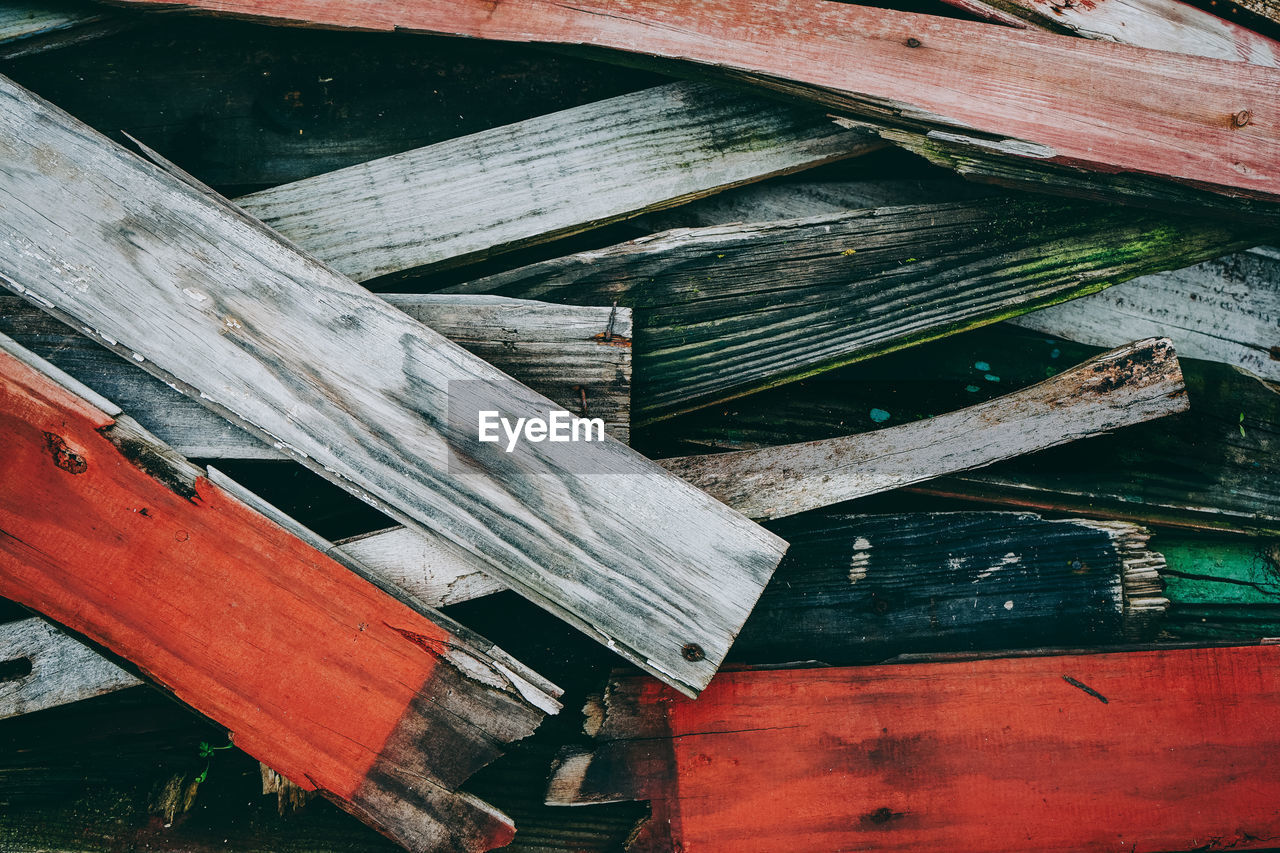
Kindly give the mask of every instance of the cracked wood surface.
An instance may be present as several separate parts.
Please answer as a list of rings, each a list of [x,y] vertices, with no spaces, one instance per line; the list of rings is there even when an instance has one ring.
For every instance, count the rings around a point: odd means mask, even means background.
[[[485,850],[508,843],[514,831],[509,818],[456,787],[502,752],[502,745],[529,735],[546,714],[558,711],[558,689],[444,616],[413,610],[324,554],[222,488],[115,409],[65,388],[57,370],[8,343],[0,354],[0,421],[8,450],[0,510],[0,594],[21,602],[128,659],[178,698],[233,731],[237,745],[307,790],[317,790],[411,850]]]
[[[383,294],[382,299],[575,414],[604,420],[607,433],[625,443],[629,441],[633,335],[630,309],[558,305],[497,297],[402,294]],[[279,459],[282,453],[90,339],[16,296],[0,292],[0,331],[115,401],[154,434],[186,456],[207,459]]]
[[[1258,242],[1262,230],[1065,201],[1004,197],[826,213],[805,218],[678,229],[481,278],[447,288],[454,293],[487,293],[576,304],[621,304],[633,307],[636,375],[633,403],[637,425],[1084,295],[1144,273],[1196,263]]]
[[[1186,390],[1174,351],[1166,339],[1152,339],[1121,347],[1021,391],[934,418],[874,432],[776,447],[661,460],[665,468],[753,518],[777,518],[926,481],[949,473],[982,467],[1002,460],[1187,410]]]
[[[689,702],[649,680],[620,677],[611,682],[602,700],[587,709],[588,749],[568,747],[554,768],[547,801],[560,806],[648,798],[654,815],[632,841],[631,851],[771,851],[781,849],[837,849],[995,851],[1111,850],[1119,846],[1168,851],[1269,848],[1280,838],[1280,819],[1274,805],[1280,789],[1270,766],[1280,743],[1280,648],[1260,646],[1032,657],[875,667],[721,672],[697,702]]]
[[[524,442],[516,453],[476,440],[476,411],[497,410],[508,417],[547,416],[558,407],[298,250],[217,196],[153,167],[7,80],[0,82],[0,116],[7,131],[0,138],[0,180],[7,188],[0,281],[53,314],[81,328],[359,497],[437,540],[638,665],[693,694],[709,680],[785,549],[785,543],[612,439],[566,444]],[[693,644],[704,652],[691,661],[683,651]]]
[[[544,0],[508,0],[496,6],[479,0],[454,0],[426,5],[405,0],[356,7],[333,0],[133,0],[122,5],[176,7],[280,23],[369,30],[401,30],[521,42],[586,45],[686,61],[729,77],[749,80],[862,117],[953,134],[961,143],[985,145],[1009,161],[1051,163],[1073,171],[1149,175],[1206,193],[1253,199],[1266,211],[1280,198],[1280,177],[1269,167],[1280,155],[1280,136],[1274,118],[1280,106],[1280,72],[1269,68],[960,21],[842,4],[784,0],[750,4],[736,0],[715,0],[692,7],[674,0],[590,0],[573,4]],[[1070,68],[1072,79],[1088,79],[1087,91],[1064,83],[1063,70]],[[1232,120],[1247,111],[1254,120]]]

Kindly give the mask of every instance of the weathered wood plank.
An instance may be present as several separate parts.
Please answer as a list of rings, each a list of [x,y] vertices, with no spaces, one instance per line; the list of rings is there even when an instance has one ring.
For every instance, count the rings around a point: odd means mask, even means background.
[[[1054,163],[1077,171],[1150,175],[1194,188],[1272,204],[1280,197],[1280,178],[1267,167],[1280,156],[1280,136],[1265,118],[1280,105],[1280,72],[1259,66],[1159,52],[901,12],[798,0],[772,0],[764,4],[722,0],[692,8],[672,0],[601,0],[569,6],[541,0],[519,0],[496,7],[474,0],[430,4],[399,2],[357,7],[332,1],[164,0],[165,5],[291,24],[373,30],[397,29],[509,41],[585,45],[696,63],[702,69],[757,82],[875,120],[943,130],[965,143],[984,144],[1014,162]],[[1087,90],[1060,84],[1063,67],[1091,83]],[[1233,122],[1232,117],[1246,111],[1258,120]],[[131,6],[159,5],[160,0],[131,0]]]
[[[1150,339],[1119,348],[1021,391],[925,421],[862,434],[762,449],[665,459],[662,466],[753,518],[776,518],[925,481],[952,471],[980,468],[996,461],[1187,410],[1186,392],[1177,360],[1167,339]]]
[[[1264,384],[1224,365],[1180,358],[1191,404],[1188,412],[1074,446],[1055,449],[969,473],[914,486],[909,490],[991,501],[1003,505],[1160,525],[1280,534],[1280,472],[1274,439],[1280,432],[1280,396]],[[1098,349],[1001,324],[926,344],[716,407],[704,409],[641,431],[634,441],[650,456],[675,456],[697,451],[756,449],[789,442],[817,440],[920,421],[1005,394],[1059,373],[1065,366],[1097,354]],[[987,483],[998,479],[1002,485],[998,490]]]
[[[0,625],[0,719],[80,701],[141,684],[140,680],[81,643],[38,617]]]
[[[358,281],[406,271],[456,266],[674,205],[729,187],[875,150],[884,144],[875,133],[840,128],[820,112],[700,83],[676,83],[558,112],[241,197],[236,203],[343,273]]]
[[[614,680],[587,729],[597,742],[594,751],[568,750],[555,769],[548,800],[559,805],[626,799],[651,799],[654,817],[629,849],[712,851],[830,850],[837,849],[995,851],[1109,850],[1119,847],[1173,851],[1222,847],[1253,849],[1270,847],[1280,832],[1275,802],[1280,790],[1270,765],[1280,742],[1280,648],[1262,646],[1040,657],[902,666],[723,672],[695,704],[637,677]]]
[[[1122,341],[1152,335],[1171,337],[1181,357],[1209,360],[1236,366],[1271,382],[1280,380],[1280,249],[1261,247],[1179,270],[1143,276],[1112,289],[1027,314],[1012,320],[1015,325],[1096,346],[1113,346]]]
[[[1207,537],[1169,531],[1158,535],[1160,546],[1171,556],[1168,568],[1161,570],[1171,602],[1168,621],[1161,626],[1162,635],[1181,640],[1210,641],[1240,641],[1268,637],[1280,637],[1280,542],[1273,538]]]
[[[495,410],[505,417],[549,417],[556,406],[299,251],[231,205],[143,161],[5,79],[0,82],[0,183],[5,187],[0,282],[84,330],[351,492],[443,543],[647,670],[693,694],[709,680],[785,548],[785,543],[607,436],[602,441],[522,442],[517,453],[477,435],[477,411]]]
[[[120,31],[131,25],[135,17],[120,11],[113,11],[85,3],[61,0],[18,0],[0,4],[0,58],[10,59]]]
[[[1180,0],[1124,0],[1100,3],[1053,0],[943,0],[951,5],[977,13],[983,8],[997,14],[1002,13],[1047,31],[1105,40],[1154,49],[1274,67],[1280,66],[1280,44],[1272,39]]]
[[[604,419],[606,432],[624,443],[629,441],[632,325],[630,309],[559,305],[493,297],[405,294],[385,294],[380,298],[578,415]],[[118,402],[145,427],[186,456],[207,459],[279,459],[283,454],[14,295],[0,292],[0,331]]]
[[[234,731],[238,745],[308,790],[317,789],[411,850],[484,850],[507,843],[513,830],[505,816],[473,797],[455,792],[459,784],[558,709],[556,688],[443,616],[423,614],[392,598],[231,495],[123,415],[113,415],[63,387],[41,369],[40,359],[0,352],[0,425],[8,450],[0,509],[0,592],[122,654],[177,697]],[[441,762],[439,748],[446,744],[451,757]]]
[[[578,304],[625,304],[634,309],[636,383],[632,397],[637,425],[1063,301],[1154,270],[1180,267],[1258,242],[1260,231],[1069,202],[1005,197],[969,201],[863,210],[798,219],[680,230],[536,264],[449,287],[452,293],[484,293]]]

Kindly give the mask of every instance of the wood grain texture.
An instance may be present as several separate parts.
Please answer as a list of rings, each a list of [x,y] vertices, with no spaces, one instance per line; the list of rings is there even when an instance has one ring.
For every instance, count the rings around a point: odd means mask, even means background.
[[[1143,524],[1280,535],[1280,473],[1275,437],[1280,434],[1280,396],[1266,384],[1224,365],[1180,358],[1190,404],[1189,411],[1085,442],[1046,451],[985,469],[909,487],[915,490],[1007,506],[1132,521]],[[819,440],[917,422],[982,402],[987,402],[1061,372],[1068,365],[1096,355],[1099,349],[1001,324],[926,344],[716,407],[704,409],[641,431],[635,440],[647,455],[662,457],[715,450],[757,449],[790,442]]]
[[[1177,56],[1135,48],[906,13],[805,0],[773,0],[764,4],[719,0],[692,8],[672,0],[598,0],[570,5],[544,0],[519,0],[497,6],[473,0],[424,5],[404,0],[357,8],[334,0],[189,0],[177,4],[164,0],[164,5],[293,24],[376,30],[396,29],[504,40],[588,45],[692,62],[711,70],[814,99],[851,114],[950,133],[994,148],[1006,159],[1060,164],[1074,170],[1151,175],[1208,191],[1271,203],[1280,197],[1280,179],[1269,167],[1280,155],[1280,132],[1271,118],[1280,106],[1280,74],[1272,69],[1199,57]],[[1089,79],[1088,90],[1062,85],[1064,68],[1072,68],[1072,79]],[[1245,109],[1257,118],[1243,127],[1234,127],[1231,117]],[[161,0],[133,0],[126,5],[157,6]]]
[[[1113,346],[1125,340],[1154,335],[1169,336],[1182,357],[1209,360],[1239,367],[1267,381],[1280,380],[1280,249],[1262,247],[1182,269],[1143,276],[1112,289],[1027,314],[1012,320],[1015,325],[1096,346]]]
[[[38,617],[0,625],[0,665],[13,674],[0,677],[0,720],[91,698],[141,684],[140,680],[77,640]]]
[[[382,299],[579,416],[603,418],[606,432],[624,443],[630,440],[631,309],[557,305],[496,297],[462,297],[428,294],[383,294]],[[81,334],[18,297],[4,292],[0,297],[0,332],[116,400],[148,429],[184,455],[204,459],[280,459],[283,454]]]
[[[509,417],[550,416],[554,404],[299,251],[231,205],[137,158],[9,81],[2,81],[0,181],[7,189],[0,282],[98,339],[368,502],[439,540],[647,670],[693,694],[709,680],[785,548],[785,543],[615,441],[523,442],[515,453],[477,439],[477,410],[496,410]],[[694,643],[705,656],[687,661],[682,650]]]
[[[113,417],[49,379],[34,356],[24,360],[0,353],[0,423],[9,449],[0,506],[0,594],[31,607],[124,656],[183,701],[234,731],[237,744],[307,790],[317,790],[412,850],[484,850],[507,843],[513,830],[507,817],[472,796],[456,793],[459,784],[502,752],[502,745],[529,735],[546,713],[558,710],[555,688],[443,617],[425,615],[387,595],[217,486],[123,415]],[[446,744],[452,755],[442,761],[439,749]]]
[[[1204,642],[1243,641],[1280,636],[1280,540],[1269,538],[1196,536],[1180,531],[1167,531],[1158,535],[1159,545],[1169,556],[1168,566],[1161,571],[1171,603],[1168,621],[1161,625],[1162,635],[1177,639]]]
[[[322,260],[357,281],[407,271],[456,266],[687,201],[722,189],[871,151],[885,144],[872,132],[839,128],[820,112],[700,83],[676,83],[546,115],[241,197],[236,203]]]
[[[1146,272],[1181,267],[1257,243],[1261,231],[1199,220],[1156,216],[1119,208],[1006,196],[965,201],[848,211],[796,219],[677,230],[500,273],[448,288],[457,293],[484,293],[577,304],[628,304],[634,310],[636,382],[633,397],[635,423],[641,424],[1083,295]]]
[[[134,21],[134,16],[71,0],[14,0],[0,5],[0,58],[10,59],[95,38],[127,28]]]
[[[1180,0],[1122,0],[1102,3],[1048,0],[944,0],[951,5],[973,11],[981,7],[1024,21],[1044,30],[1159,50],[1273,67],[1280,66],[1280,42]]]
[[[694,704],[651,682],[629,677],[613,681],[588,729],[596,741],[594,751],[568,751],[557,765],[548,797],[561,804],[635,798],[652,800],[653,817],[631,850],[750,851],[839,849],[993,851],[1254,849],[1272,847],[1280,833],[1275,801],[1280,789],[1269,769],[1277,748],[1280,648],[1264,646],[1022,658],[954,663],[722,673]]]
[[[1187,410],[1186,391],[1173,349],[1166,339],[1150,339],[1119,348],[1021,391],[939,417],[869,433],[763,449],[665,459],[661,464],[672,472],[753,518],[777,518],[925,481],[958,470],[976,469],[997,461]]]

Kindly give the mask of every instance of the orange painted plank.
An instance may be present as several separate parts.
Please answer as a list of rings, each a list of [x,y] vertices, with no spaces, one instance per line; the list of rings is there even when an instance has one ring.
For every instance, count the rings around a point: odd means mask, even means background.
[[[695,703],[651,682],[628,678],[615,683],[606,697],[597,750],[592,756],[562,759],[552,786],[555,802],[651,797],[655,814],[635,848],[705,851],[860,850],[1035,851],[1085,850],[1142,851],[1275,847],[1280,837],[1280,647],[1263,646],[984,660],[959,663],[721,673]]]
[[[372,4],[337,0],[119,0],[126,5],[176,7],[293,24],[367,30],[404,30],[505,40],[590,45],[697,63],[827,103],[843,111],[896,125],[957,133],[1013,159],[1094,171],[1165,177],[1206,190],[1274,202],[1280,197],[1280,70],[1219,60],[822,0],[614,0],[386,0]]]
[[[532,732],[553,700],[511,679],[511,670],[454,627],[411,609],[203,478],[183,481],[183,467],[168,465],[146,439],[65,389],[24,361],[0,351],[0,595],[22,602],[125,657],[180,699],[231,730],[237,745],[308,790],[317,788],[411,850],[484,850],[507,843],[514,831],[507,817],[455,787],[501,752],[501,745]]]

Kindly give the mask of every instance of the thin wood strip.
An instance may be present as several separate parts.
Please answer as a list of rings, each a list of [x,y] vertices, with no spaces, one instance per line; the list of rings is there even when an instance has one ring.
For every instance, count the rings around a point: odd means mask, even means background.
[[[473,796],[455,793],[458,784],[501,753],[502,745],[525,736],[558,705],[541,680],[504,655],[492,657],[446,619],[422,614],[393,599],[209,481],[202,472],[128,419],[100,411],[41,373],[39,359],[0,354],[0,425],[11,453],[3,472],[0,594],[32,607],[129,659],[181,699],[233,731],[238,745],[308,790],[320,789],[342,806],[412,850],[487,850],[511,840],[510,820]]]
[[[11,59],[121,31],[132,24],[135,16],[87,4],[57,0],[11,0],[0,5],[0,57]]]
[[[751,517],[762,519],[776,518],[925,481],[952,471],[979,468],[993,462],[1187,410],[1186,392],[1177,360],[1167,339],[1152,339],[1121,347],[1021,391],[937,417],[869,433],[756,450],[665,459],[662,466]]]
[[[292,24],[375,30],[396,29],[503,40],[589,45],[684,61],[814,99],[867,118],[947,131],[967,140],[984,142],[1008,160],[1059,164],[1074,170],[1152,175],[1195,188],[1272,203],[1280,197],[1280,178],[1268,166],[1280,157],[1280,138],[1273,118],[1280,107],[1280,74],[1269,68],[1159,52],[901,12],[803,0],[771,0],[765,3],[718,0],[693,8],[673,0],[590,0],[571,6],[543,0],[517,0],[497,6],[470,0],[425,5],[403,1],[356,7],[330,0],[189,0],[177,4],[164,0],[164,5]],[[1060,82],[1064,67],[1091,83],[1086,90]],[[129,6],[159,5],[162,0],[130,0]],[[1253,121],[1232,120],[1247,111]]]

